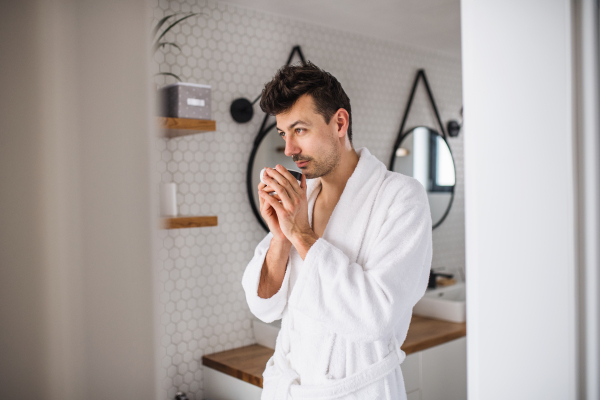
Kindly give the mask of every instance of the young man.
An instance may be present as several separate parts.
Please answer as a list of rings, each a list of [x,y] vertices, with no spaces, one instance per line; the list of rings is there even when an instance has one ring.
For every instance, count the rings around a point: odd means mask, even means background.
[[[243,275],[242,283],[250,310],[261,320],[267,322],[282,319],[274,355],[267,363],[263,376],[262,400],[309,399],[407,399],[400,365],[406,355],[400,348],[406,337],[414,305],[424,294],[427,286],[432,256],[432,225],[427,194],[423,186],[414,178],[391,171],[364,147],[354,151],[352,140],[350,101],[336,78],[309,62],[301,65],[282,67],[264,89],[260,105],[262,110],[276,117],[278,131],[285,141],[285,154],[294,160],[303,173],[300,185],[287,170],[279,165],[265,173],[267,184],[259,183],[260,212],[271,230],[259,244]],[[278,196],[269,196],[270,191],[276,191]]]

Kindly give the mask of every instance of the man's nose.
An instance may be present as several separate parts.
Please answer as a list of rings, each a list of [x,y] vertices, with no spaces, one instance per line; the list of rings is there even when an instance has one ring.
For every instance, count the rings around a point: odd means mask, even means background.
[[[293,140],[288,140],[287,142],[286,140],[285,150],[284,152],[286,156],[290,157],[300,152],[300,150]]]

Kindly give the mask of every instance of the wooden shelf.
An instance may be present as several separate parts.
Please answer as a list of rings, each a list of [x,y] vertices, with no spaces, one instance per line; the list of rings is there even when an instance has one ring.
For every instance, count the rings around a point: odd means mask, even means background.
[[[211,120],[184,118],[158,117],[158,123],[160,128],[162,128],[165,137],[170,138],[183,136],[206,132],[212,131],[216,131],[216,120]]]
[[[179,217],[162,218],[162,222],[161,227],[164,229],[173,229],[192,228],[199,227],[218,226],[218,216],[177,216]]]

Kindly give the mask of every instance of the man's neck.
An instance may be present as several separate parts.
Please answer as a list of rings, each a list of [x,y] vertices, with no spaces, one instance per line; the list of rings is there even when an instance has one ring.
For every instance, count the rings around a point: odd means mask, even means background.
[[[353,148],[348,149],[350,150],[344,150],[339,164],[329,175],[320,177],[322,187],[318,197],[320,201],[324,201],[324,203],[333,205],[337,203],[342,194],[348,180],[354,171],[359,161],[359,156]]]

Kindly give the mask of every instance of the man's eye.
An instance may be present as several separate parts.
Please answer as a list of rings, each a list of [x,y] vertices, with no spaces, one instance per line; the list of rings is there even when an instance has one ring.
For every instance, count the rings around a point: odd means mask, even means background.
[[[298,128],[297,127],[296,132],[300,131],[304,131],[306,129],[302,128]]]
[[[283,137],[284,132],[283,131],[279,131],[280,138],[281,137]]]

